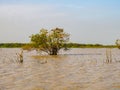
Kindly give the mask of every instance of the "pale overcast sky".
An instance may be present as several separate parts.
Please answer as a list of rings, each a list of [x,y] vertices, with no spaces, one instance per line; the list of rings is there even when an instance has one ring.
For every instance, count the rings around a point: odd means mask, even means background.
[[[38,33],[41,28],[44,28],[49,30],[57,27],[64,28],[65,32],[66,32],[71,34],[71,42],[83,43],[87,43],[96,44],[96,43],[103,44],[114,44],[116,39],[120,38],[120,0],[0,0],[0,43],[5,43],[5,42],[9,43],[14,42],[30,42],[29,36],[32,34]]]

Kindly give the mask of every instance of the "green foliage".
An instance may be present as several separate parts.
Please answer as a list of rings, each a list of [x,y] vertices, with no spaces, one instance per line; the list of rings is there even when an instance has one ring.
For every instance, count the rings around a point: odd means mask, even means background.
[[[72,48],[116,48],[116,46],[114,45],[107,45],[95,44],[85,44],[73,43],[69,43],[68,42],[67,47]]]
[[[117,46],[120,50],[120,40],[118,38],[115,43],[116,43]]]
[[[18,48],[23,46],[27,44],[23,43],[25,44],[21,43],[0,43],[0,48]]]
[[[25,50],[31,51],[34,46],[33,44],[29,43],[24,45],[21,47],[24,51]]]
[[[118,48],[118,46],[116,45],[108,45],[94,44],[86,44],[72,43],[66,43],[68,44],[64,44],[63,46],[65,49],[69,48]],[[33,43],[0,43],[0,48],[22,48],[24,50],[32,50],[33,48],[37,48],[37,45]],[[67,47],[68,48],[66,48],[66,47]]]
[[[31,38],[31,42],[35,45],[35,49],[36,47],[37,49],[45,52],[49,54],[50,55],[57,55],[57,54],[61,48],[65,48],[65,44],[69,41],[69,34],[65,33],[63,29],[58,28],[54,28],[56,29],[51,29],[53,30],[49,31],[45,29],[41,29],[39,33],[38,34],[34,34],[29,38]]]

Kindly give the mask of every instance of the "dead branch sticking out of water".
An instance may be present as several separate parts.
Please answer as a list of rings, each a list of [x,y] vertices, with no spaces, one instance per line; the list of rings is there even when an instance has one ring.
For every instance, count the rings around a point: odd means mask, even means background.
[[[106,49],[106,63],[111,63],[112,61],[112,54],[111,49]]]
[[[16,53],[18,62],[23,63],[23,51],[22,49],[20,53]]]

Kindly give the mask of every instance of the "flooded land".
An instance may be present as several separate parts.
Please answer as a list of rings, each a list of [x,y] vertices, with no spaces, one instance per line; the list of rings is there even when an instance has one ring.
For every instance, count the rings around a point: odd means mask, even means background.
[[[110,62],[105,62],[108,58],[105,48],[99,49],[95,49],[90,48],[89,50],[88,48],[82,49],[71,49],[65,52],[61,50],[58,56],[53,56],[45,55],[41,52],[40,54],[35,51],[23,51],[23,63],[20,63],[16,54],[20,52],[19,48],[10,49],[2,48],[0,50],[0,90],[120,90],[120,50],[116,48],[115,49],[111,49],[110,60],[113,60]]]

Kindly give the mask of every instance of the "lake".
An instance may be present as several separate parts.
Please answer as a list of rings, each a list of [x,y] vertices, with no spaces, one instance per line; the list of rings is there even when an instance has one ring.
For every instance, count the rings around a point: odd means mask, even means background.
[[[65,52],[61,50],[58,56],[54,56],[44,55],[44,53],[40,53],[40,54],[35,51],[25,51],[23,52],[23,56],[24,60],[23,63],[19,63],[18,58],[16,54],[20,52],[20,48],[0,48],[0,90],[120,90],[120,50],[116,48],[115,49],[111,49],[111,58],[112,62],[110,63],[106,63],[107,56],[106,55],[106,49],[104,48],[99,49],[93,48],[95,49],[89,48],[81,49],[69,49],[71,50]]]

